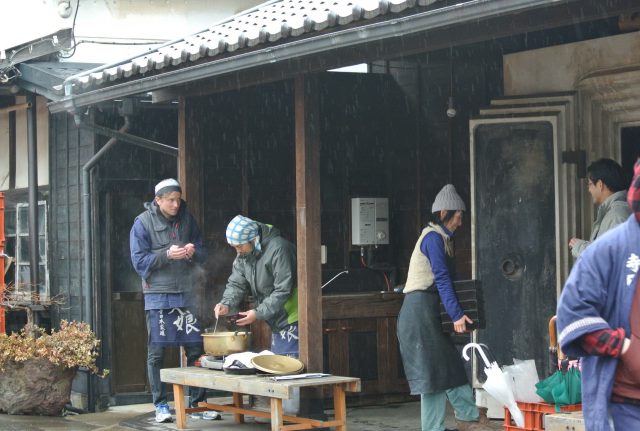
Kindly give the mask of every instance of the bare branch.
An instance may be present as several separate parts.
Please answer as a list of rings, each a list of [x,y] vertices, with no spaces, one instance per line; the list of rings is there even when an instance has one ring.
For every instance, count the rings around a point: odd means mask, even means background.
[[[15,283],[11,283],[6,286],[4,291],[0,296],[0,306],[3,306],[9,309],[22,310],[29,309],[35,305],[38,305],[46,307],[65,304],[66,300],[65,295],[61,294],[51,297],[42,297],[38,292],[31,292],[31,286],[27,284],[19,286],[22,288],[17,289]]]

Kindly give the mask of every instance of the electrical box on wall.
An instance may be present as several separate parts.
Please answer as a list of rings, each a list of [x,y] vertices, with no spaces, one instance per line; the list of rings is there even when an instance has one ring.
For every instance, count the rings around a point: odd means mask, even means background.
[[[368,245],[382,245],[389,244],[389,217],[388,198],[364,198],[360,197],[351,199],[352,211],[352,244],[361,246]]]

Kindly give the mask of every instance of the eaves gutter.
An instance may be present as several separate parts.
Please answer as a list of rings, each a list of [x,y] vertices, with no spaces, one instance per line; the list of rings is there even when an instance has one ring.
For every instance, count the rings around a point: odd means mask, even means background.
[[[483,20],[495,17],[522,12],[547,5],[565,3],[578,0],[477,0],[407,16],[393,18],[383,21],[298,40],[294,39],[284,44],[228,57],[189,67],[141,78],[75,95],[71,94],[58,101],[48,104],[51,114],[66,111],[73,112],[75,108],[177,85],[247,69],[256,68],[266,64],[281,62],[299,57],[322,53],[330,50],[343,48],[390,38],[394,38],[471,21]]]

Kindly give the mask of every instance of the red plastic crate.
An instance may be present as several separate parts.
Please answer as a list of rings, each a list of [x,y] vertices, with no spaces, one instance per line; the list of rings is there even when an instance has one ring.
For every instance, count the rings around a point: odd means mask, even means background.
[[[504,423],[504,431],[537,431],[544,430],[543,423],[543,415],[556,413],[555,405],[546,403],[534,403],[516,402],[523,414],[525,422],[524,427],[518,427],[512,424],[511,414],[507,408],[505,408]],[[564,405],[560,407],[560,412],[573,412],[582,410],[581,404]]]

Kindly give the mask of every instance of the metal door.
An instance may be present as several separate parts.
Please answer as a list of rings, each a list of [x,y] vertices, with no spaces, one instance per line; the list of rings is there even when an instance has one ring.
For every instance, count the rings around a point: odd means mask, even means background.
[[[535,359],[539,373],[548,369],[547,321],[555,312],[557,293],[560,282],[557,269],[559,259],[557,174],[558,170],[558,137],[556,116],[539,116],[524,118],[489,118],[470,121],[471,150],[473,277],[482,281],[486,315],[486,328],[476,332],[476,341],[487,344],[499,364],[511,364],[514,359]],[[478,377],[478,367],[474,366],[474,376]]]

